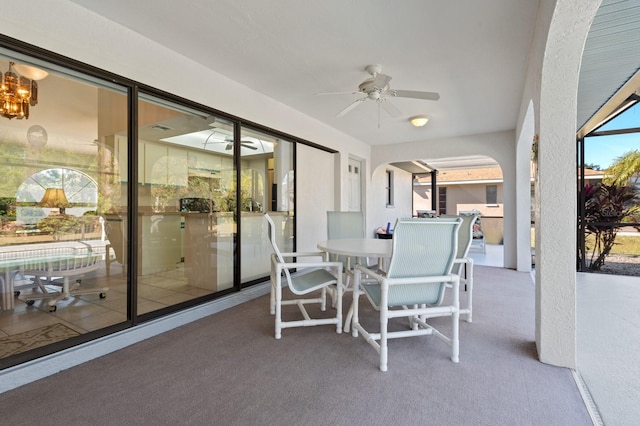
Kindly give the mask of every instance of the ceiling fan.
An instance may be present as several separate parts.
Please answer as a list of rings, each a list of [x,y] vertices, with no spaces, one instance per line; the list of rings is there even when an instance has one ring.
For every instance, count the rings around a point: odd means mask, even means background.
[[[358,87],[358,91],[320,93],[317,95],[358,94],[365,95],[357,99],[337,114],[337,118],[344,116],[368,99],[375,101],[392,117],[398,117],[403,114],[389,101],[389,97],[407,98],[411,98],[436,101],[440,98],[439,94],[435,92],[428,92],[407,90],[391,89],[389,84],[391,76],[381,73],[382,69],[381,65],[369,65],[364,69],[372,76],[361,83]]]
[[[208,143],[222,143],[226,144],[225,150],[232,150],[234,145],[234,141],[232,137],[213,131],[205,140],[203,143],[203,147],[205,150]],[[253,141],[249,140],[241,140],[241,146],[252,150],[256,150],[259,148],[255,146]],[[210,142],[211,138],[216,134],[220,134],[218,135],[225,137],[222,139],[216,139],[212,142]]]

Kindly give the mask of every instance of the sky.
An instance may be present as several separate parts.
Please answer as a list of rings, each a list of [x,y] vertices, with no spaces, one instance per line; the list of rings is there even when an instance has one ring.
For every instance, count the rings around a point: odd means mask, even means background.
[[[592,137],[585,139],[585,164],[595,164],[600,166],[603,171],[605,169],[615,162],[617,158],[632,150],[640,150],[640,133],[632,133],[623,135]],[[609,130],[627,128],[636,128],[640,127],[640,102],[604,126],[600,130]]]

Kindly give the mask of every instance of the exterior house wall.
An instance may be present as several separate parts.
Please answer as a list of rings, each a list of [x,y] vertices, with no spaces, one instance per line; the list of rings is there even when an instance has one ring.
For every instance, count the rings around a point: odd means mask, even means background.
[[[485,210],[480,208],[487,206],[486,193],[486,189],[487,185],[497,185],[497,204],[503,204],[503,185],[500,181],[493,183],[481,183],[454,185],[444,185],[447,189],[447,214],[456,214],[461,210],[468,210],[469,208],[459,206],[464,205],[480,205],[478,209]],[[499,216],[502,216],[502,209],[500,209]],[[484,210],[482,215],[489,215]],[[491,214],[491,216],[496,216],[496,214]]]

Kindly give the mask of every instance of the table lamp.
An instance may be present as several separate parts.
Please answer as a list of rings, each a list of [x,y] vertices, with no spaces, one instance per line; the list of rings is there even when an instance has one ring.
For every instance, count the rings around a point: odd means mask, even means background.
[[[59,214],[64,215],[65,213],[65,208],[70,206],[65,193],[62,188],[46,188],[44,196],[38,204],[39,207],[58,208],[59,210]]]

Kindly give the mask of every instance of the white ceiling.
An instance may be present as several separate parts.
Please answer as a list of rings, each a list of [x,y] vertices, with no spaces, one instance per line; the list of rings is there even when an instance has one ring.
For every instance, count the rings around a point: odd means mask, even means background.
[[[447,0],[348,0],[299,1],[293,0],[192,0],[188,2],[143,0],[71,0],[76,3],[274,99],[371,145],[410,142],[515,129],[538,7],[538,0]],[[579,125],[595,113],[638,68],[640,29],[640,0],[604,0],[587,43],[580,81],[578,115]],[[369,64],[382,64],[382,72],[391,76],[391,89],[440,92],[440,101],[395,98],[391,101],[403,114],[393,119],[373,101],[368,100],[340,119],[335,115],[361,96],[352,94],[320,96],[316,93],[356,91],[360,83],[370,77],[364,69]],[[413,128],[407,120],[413,115],[426,115],[432,118],[424,128]],[[487,159],[471,158],[463,161],[485,163]]]
[[[73,0],[79,4],[270,97],[372,145],[404,142],[515,129],[538,3],[533,0],[434,1],[408,0],[400,2],[385,0],[262,1],[258,0],[196,0],[185,2]],[[344,117],[337,118],[336,114],[360,96],[351,94],[316,96],[320,92],[356,91],[359,84],[369,77],[364,68],[370,64],[382,64],[382,72],[392,77],[391,88],[397,89],[440,92],[440,101],[393,98],[392,102],[402,113],[401,118],[392,118],[381,108],[379,128],[377,103],[368,100]],[[424,128],[413,128],[407,119],[415,115],[428,115],[432,119]]]

